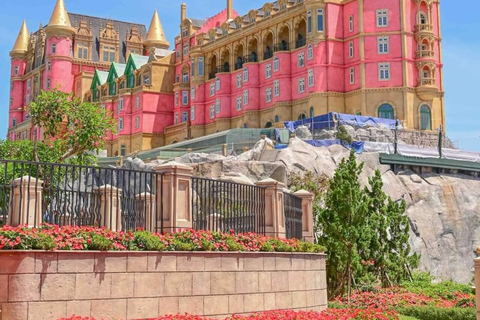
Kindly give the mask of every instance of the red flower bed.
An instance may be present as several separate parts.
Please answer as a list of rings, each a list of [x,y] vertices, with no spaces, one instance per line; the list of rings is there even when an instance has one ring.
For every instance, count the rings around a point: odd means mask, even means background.
[[[375,320],[399,320],[398,316],[392,312],[370,309],[372,310],[344,309],[331,309],[322,313],[316,312],[298,312],[291,310],[283,310],[264,312],[247,316],[237,316],[235,315],[224,320]],[[149,320],[214,320],[198,316],[188,315],[168,315]],[[66,319],[64,318],[58,320],[97,320],[93,318],[75,316]]]
[[[294,239],[273,238],[252,233],[242,234],[213,232],[209,231],[186,230],[170,234],[157,234],[139,230],[132,232],[115,232],[104,228],[45,225],[39,228],[14,227],[6,226],[0,228],[0,250],[63,250],[140,251],[238,251],[295,252],[310,252],[314,253],[326,251],[323,247]]]

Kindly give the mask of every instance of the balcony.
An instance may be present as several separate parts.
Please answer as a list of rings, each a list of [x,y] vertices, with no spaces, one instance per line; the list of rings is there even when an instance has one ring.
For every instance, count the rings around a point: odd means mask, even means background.
[[[306,38],[302,38],[304,39],[298,39],[295,44],[296,44],[296,48],[300,48],[306,45]]]
[[[436,96],[439,91],[438,87],[436,86],[436,82],[434,78],[423,78],[416,80],[418,81],[418,85],[416,89],[417,94],[419,98],[425,101],[431,101]]]
[[[429,58],[433,58],[435,54],[434,55],[434,51],[428,50],[417,50],[416,53],[416,58],[418,59]]]
[[[415,26],[415,32],[418,33],[433,33],[433,25],[429,24],[418,24],[416,25]]]
[[[285,42],[281,42],[283,43],[278,43],[274,45],[274,52],[283,51],[287,51],[291,50],[289,48],[289,44]]]

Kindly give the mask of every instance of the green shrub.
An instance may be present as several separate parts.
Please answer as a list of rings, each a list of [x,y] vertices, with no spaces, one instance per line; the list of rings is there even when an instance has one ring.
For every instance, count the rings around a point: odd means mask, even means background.
[[[432,282],[436,279],[428,273],[423,272],[413,273],[413,282],[408,281],[404,281],[401,285],[407,289],[410,292],[421,294],[434,298],[440,297],[447,300],[453,300],[457,297],[454,294],[459,292],[473,295],[474,291],[471,285],[466,284],[462,284],[451,281],[444,281],[437,283]]]
[[[96,233],[92,232],[90,235],[91,239],[91,243],[88,244],[88,250],[106,251],[110,250],[112,246],[113,242],[105,237]]]
[[[134,233],[134,247],[129,249],[133,250],[137,250],[158,251],[164,251],[166,247],[162,242],[161,242],[159,237],[149,232],[145,231],[138,231]]]
[[[399,313],[406,316],[414,317],[420,320],[476,320],[476,310],[473,308],[443,308],[428,306],[411,306],[407,307],[403,307],[398,309]]]
[[[43,234],[38,234],[37,238],[32,239],[31,248],[34,250],[51,250],[55,249],[56,245],[54,239],[51,237],[47,235]]]

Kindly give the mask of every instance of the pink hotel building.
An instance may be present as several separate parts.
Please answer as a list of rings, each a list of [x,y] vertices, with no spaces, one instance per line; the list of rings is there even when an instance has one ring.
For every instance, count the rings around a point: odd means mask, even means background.
[[[30,139],[32,135],[31,125],[25,109],[40,91],[59,86],[64,90],[90,101],[98,101],[99,106],[111,111],[118,123],[118,133],[108,135],[107,148],[109,155],[123,155],[234,128],[260,128],[273,126],[277,123],[333,112],[401,119],[405,128],[413,130],[435,130],[445,123],[439,0],[280,0],[266,4],[241,16],[234,11],[232,0],[227,0],[226,8],[215,16],[203,20],[188,18],[186,3],[181,6],[180,34],[176,37],[173,51],[166,39],[159,15],[155,12],[148,30],[142,25],[67,13],[63,0],[58,0],[49,24],[30,35],[24,22],[12,52],[11,92],[8,139]]]

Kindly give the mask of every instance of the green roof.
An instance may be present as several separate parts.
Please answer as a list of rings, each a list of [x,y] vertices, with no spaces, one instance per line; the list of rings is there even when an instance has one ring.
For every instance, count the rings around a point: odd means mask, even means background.
[[[94,77],[92,81],[91,89],[96,89],[97,86],[105,84],[108,78],[109,74],[109,72],[104,71],[100,71],[97,69],[95,69]]]
[[[423,167],[429,167],[441,169],[448,169],[459,170],[469,172],[480,172],[480,163],[476,162],[462,161],[450,159],[440,158],[426,158],[405,156],[397,154],[380,154],[380,163],[387,165],[403,165]]]
[[[147,64],[149,60],[149,56],[145,56],[136,54],[135,53],[131,53],[131,55],[130,55],[134,63],[134,67],[137,69],[141,68],[143,65]]]

